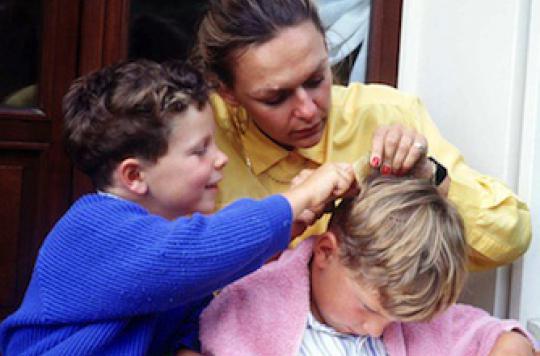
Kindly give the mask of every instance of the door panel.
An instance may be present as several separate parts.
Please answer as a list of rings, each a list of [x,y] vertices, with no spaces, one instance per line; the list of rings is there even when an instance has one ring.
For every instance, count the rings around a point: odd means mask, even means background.
[[[80,5],[78,1],[68,0],[21,1],[9,0],[2,2],[2,15],[16,17],[21,5],[36,9],[40,13],[34,14],[40,23],[34,27],[40,30],[37,36],[39,42],[28,41],[24,46],[34,45],[27,54],[36,57],[29,60],[20,60],[21,67],[2,66],[1,70],[20,70],[21,76],[27,79],[4,86],[4,92],[13,92],[17,95],[30,87],[30,94],[24,92],[22,104],[14,105],[5,102],[9,94],[0,99],[0,158],[0,267],[0,320],[17,307],[27,286],[38,249],[48,230],[67,208],[71,200],[71,165],[63,150],[61,137],[62,129],[61,99],[69,84],[76,76],[77,52],[79,33],[79,19]],[[37,67],[35,75],[23,75],[27,71],[33,71],[31,66],[34,61]],[[18,52],[13,50],[12,55],[16,56]]]
[[[0,241],[0,277],[0,315],[4,315],[17,306],[25,290],[35,255],[39,237],[36,229],[38,212],[39,188],[39,179],[47,168],[45,153],[49,147],[45,144],[20,144],[0,147],[0,195],[2,199],[0,205],[0,221],[7,222],[2,230]]]

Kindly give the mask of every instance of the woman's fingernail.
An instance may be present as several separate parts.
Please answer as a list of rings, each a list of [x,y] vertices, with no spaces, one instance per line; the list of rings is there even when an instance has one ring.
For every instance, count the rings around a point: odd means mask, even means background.
[[[383,165],[382,169],[381,171],[383,175],[389,175],[391,172],[391,168],[387,165]]]
[[[372,158],[371,163],[373,167],[378,167],[380,163],[380,159],[376,156]]]

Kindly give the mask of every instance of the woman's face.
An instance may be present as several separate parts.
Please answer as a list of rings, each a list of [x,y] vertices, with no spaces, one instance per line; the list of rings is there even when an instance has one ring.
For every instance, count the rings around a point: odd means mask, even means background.
[[[329,108],[332,77],[328,61],[327,51],[323,36],[309,20],[298,25],[284,29],[273,39],[265,43],[251,47],[237,57],[234,67],[234,88],[222,88],[221,92],[226,100],[244,107],[259,128],[274,141],[285,147],[307,148],[317,144],[321,139]]]

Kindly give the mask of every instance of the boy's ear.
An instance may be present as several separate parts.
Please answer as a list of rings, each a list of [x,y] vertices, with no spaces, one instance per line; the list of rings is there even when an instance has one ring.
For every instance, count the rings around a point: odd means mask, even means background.
[[[318,267],[323,268],[334,258],[339,258],[339,243],[336,236],[334,232],[329,230],[324,233],[317,236],[313,246],[313,261]]]
[[[237,100],[235,95],[232,89],[227,86],[223,83],[219,82],[217,89],[216,89],[219,95],[229,104],[233,106],[240,106],[240,104]]]
[[[132,193],[138,195],[143,195],[147,193],[148,187],[147,183],[144,178],[142,162],[136,158],[127,158],[120,162],[116,168],[115,171],[118,182],[123,188],[128,190]]]

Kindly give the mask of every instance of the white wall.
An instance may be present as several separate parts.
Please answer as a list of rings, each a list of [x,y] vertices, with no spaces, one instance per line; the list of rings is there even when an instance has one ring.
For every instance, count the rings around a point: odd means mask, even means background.
[[[538,0],[404,0],[398,88],[415,93],[423,99],[444,136],[462,151],[469,165],[482,172],[500,178],[529,203],[534,215],[538,215],[540,198],[540,135],[537,123],[540,119],[537,106],[540,101],[540,76],[538,66],[540,62],[540,33],[539,20],[540,10]],[[535,241],[528,254],[513,269],[503,268],[491,272],[474,274],[464,299],[502,317],[518,317],[523,321],[532,317],[540,317],[540,292],[524,284],[540,285],[540,278],[534,279],[533,271],[540,271],[539,247]],[[532,185],[535,178],[538,183],[535,192]],[[536,233],[540,236],[540,226],[535,225]]]
[[[521,321],[529,320],[536,317],[536,336],[540,341],[540,237],[540,197],[540,1],[532,0],[529,30],[528,51],[524,98],[522,147],[520,165],[519,194],[527,199],[532,213],[533,235],[538,238],[533,239],[530,249],[520,263],[516,263],[512,275],[512,287],[510,315],[514,317],[519,317]]]

